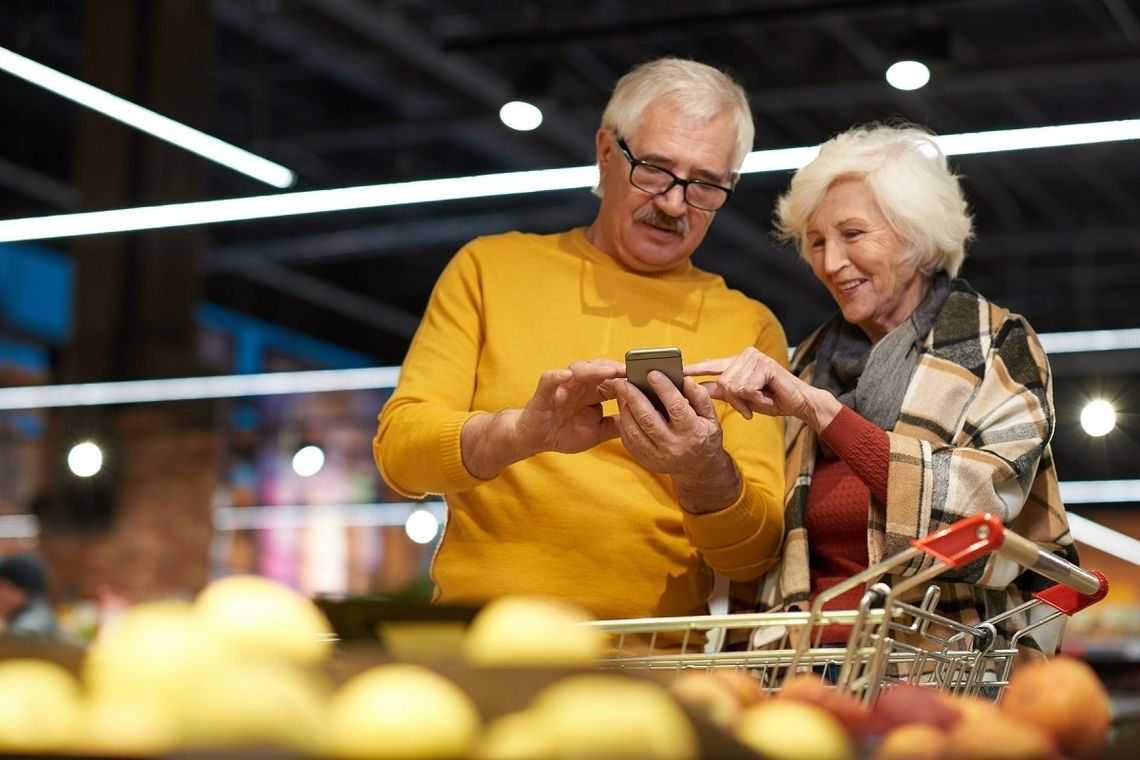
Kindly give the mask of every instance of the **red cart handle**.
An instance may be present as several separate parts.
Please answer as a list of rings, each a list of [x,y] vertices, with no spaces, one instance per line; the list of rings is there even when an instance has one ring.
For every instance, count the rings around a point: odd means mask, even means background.
[[[1086,571],[1011,531],[1007,531],[999,519],[988,513],[977,513],[920,539],[911,540],[914,546],[952,567],[958,567],[994,550],[1020,565],[1062,584],[1077,595],[1053,588],[1045,590],[1043,600],[1064,612],[1069,606],[1074,611],[1097,601],[1107,594],[1108,582],[1103,574]]]

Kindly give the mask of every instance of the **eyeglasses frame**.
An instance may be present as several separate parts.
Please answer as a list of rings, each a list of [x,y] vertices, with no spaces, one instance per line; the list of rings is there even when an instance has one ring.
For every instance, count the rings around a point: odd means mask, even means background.
[[[698,179],[686,179],[679,177],[671,171],[665,168],[634,157],[623,137],[615,135],[616,143],[619,149],[630,164],[629,180],[631,185],[641,191],[657,196],[666,194],[678,185],[682,187],[682,196],[685,203],[691,207],[700,211],[713,212],[720,210],[728,203],[734,193],[734,188],[724,186]],[[715,209],[703,208],[695,205],[688,200],[687,193],[689,185],[697,185],[715,188],[725,192],[725,201]],[[644,166],[656,171],[662,172],[672,178],[672,182],[663,190],[656,192],[643,188],[633,182],[633,173],[638,166]]]

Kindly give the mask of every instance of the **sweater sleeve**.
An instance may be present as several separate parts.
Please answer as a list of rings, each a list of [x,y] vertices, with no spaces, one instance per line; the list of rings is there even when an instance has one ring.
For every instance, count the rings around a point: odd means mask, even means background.
[[[851,469],[870,490],[873,498],[881,504],[886,503],[890,452],[890,440],[888,434],[877,426],[845,405],[822,433],[821,438]]]
[[[479,347],[482,340],[481,304],[478,267],[469,244],[452,259],[438,280],[422,320],[400,370],[399,384],[381,410],[377,435],[373,442],[374,458],[386,482],[400,494],[417,499],[429,493],[453,492],[470,488],[483,481],[469,474],[462,461],[460,435],[463,425],[475,412],[470,411]]]

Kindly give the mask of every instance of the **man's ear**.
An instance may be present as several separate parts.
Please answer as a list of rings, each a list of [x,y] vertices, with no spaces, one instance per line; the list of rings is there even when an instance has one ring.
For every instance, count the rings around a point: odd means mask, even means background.
[[[602,127],[596,131],[595,140],[596,160],[600,169],[605,166],[616,150],[616,138],[613,131],[610,128]]]

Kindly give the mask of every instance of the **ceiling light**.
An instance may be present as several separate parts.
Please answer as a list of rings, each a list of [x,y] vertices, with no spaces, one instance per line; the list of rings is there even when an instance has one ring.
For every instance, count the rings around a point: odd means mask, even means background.
[[[292,468],[299,477],[309,477],[316,474],[323,468],[325,461],[324,451],[318,446],[309,444],[302,447],[295,453],[292,459]]]
[[[1080,416],[1080,423],[1085,432],[1092,437],[1101,437],[1112,431],[1115,427],[1116,421],[1116,413],[1112,404],[1105,400],[1093,400],[1082,409]]]
[[[531,131],[540,126],[543,120],[542,111],[536,106],[526,101],[514,100],[506,103],[500,108],[499,117],[503,124],[512,129],[519,131]]]
[[[912,60],[900,60],[889,66],[885,73],[886,81],[893,87],[900,90],[911,91],[919,89],[926,85],[930,79],[930,69],[920,61]]]
[[[409,515],[405,524],[405,532],[411,540],[419,544],[426,544],[435,539],[439,532],[439,521],[433,513],[424,509],[417,509]]]
[[[67,456],[68,467],[76,477],[86,478],[94,476],[102,469],[103,455],[99,446],[92,442],[82,442],[72,447]]]
[[[597,182],[597,166],[584,166],[383,184],[282,194],[2,220],[0,224],[0,242],[63,238],[80,235],[121,232],[359,209],[594,187]],[[935,138],[949,156],[1140,139],[1140,119],[948,135]],[[795,170],[811,160],[818,152],[817,146],[755,151],[747,155],[741,173]]]
[[[215,162],[278,188],[287,188],[294,184],[297,176],[289,169],[157,113],[22,56],[0,46],[0,68],[18,77],[135,128]]]

